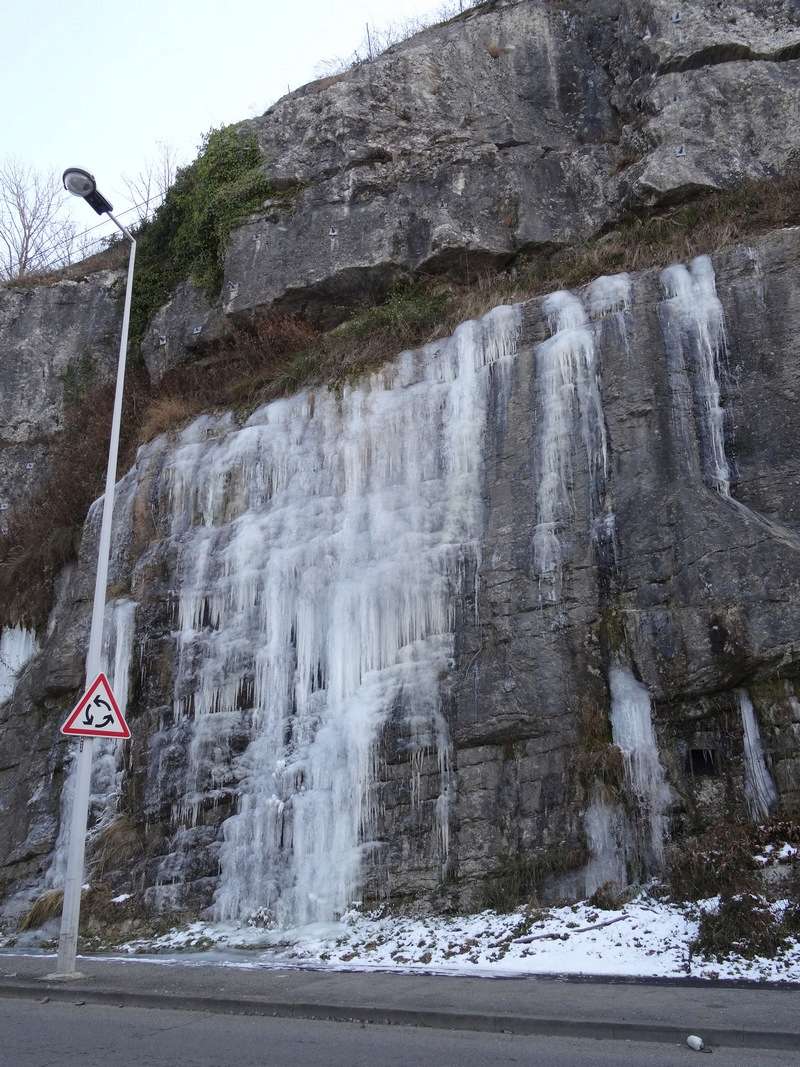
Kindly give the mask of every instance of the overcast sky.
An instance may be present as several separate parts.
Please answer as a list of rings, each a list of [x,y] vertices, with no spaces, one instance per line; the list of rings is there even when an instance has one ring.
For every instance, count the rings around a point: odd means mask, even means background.
[[[211,127],[260,114],[280,96],[316,77],[322,60],[350,54],[364,36],[365,22],[379,27],[440,10],[444,0],[127,0],[9,0],[3,12],[3,57],[0,66],[0,159],[10,156],[59,173],[68,165],[84,166],[96,175],[99,185],[120,212],[130,201],[120,175],[134,174],[160,141],[176,147],[183,163],[193,158],[202,134]],[[75,220],[88,226],[98,221],[84,204],[74,200]]]

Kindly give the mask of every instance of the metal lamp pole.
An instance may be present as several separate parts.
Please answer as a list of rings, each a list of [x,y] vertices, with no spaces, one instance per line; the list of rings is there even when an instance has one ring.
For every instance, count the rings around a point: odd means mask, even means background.
[[[111,540],[114,498],[122,409],[125,370],[136,246],[134,236],[112,215],[112,206],[98,191],[93,176],[82,170],[72,168],[64,172],[63,183],[68,191],[85,199],[98,214],[107,214],[130,244],[130,250],[109,449],[88,653],[86,661],[86,685],[90,685],[101,671],[101,654]],[[75,970],[84,864],[94,738],[80,739],[69,836],[69,845],[56,972],[50,977],[66,979],[79,976]]]

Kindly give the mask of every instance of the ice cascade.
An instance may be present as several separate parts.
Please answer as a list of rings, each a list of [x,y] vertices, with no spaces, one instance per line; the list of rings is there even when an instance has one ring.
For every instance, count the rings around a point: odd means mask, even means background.
[[[716,294],[714,270],[710,258],[704,255],[693,259],[688,270],[683,264],[675,264],[662,271],[661,278],[666,297],[665,308],[667,324],[690,379],[701,444],[704,475],[709,485],[725,498],[730,495],[731,470],[725,453],[724,412],[721,401],[720,380],[721,369],[726,355],[726,341],[723,306]]]
[[[38,652],[39,648],[35,633],[20,625],[4,628],[0,632],[0,705],[10,699],[13,694],[19,674],[31,658]]]
[[[751,699],[743,688],[737,692],[742,724],[745,778],[745,794],[750,817],[756,823],[765,821],[778,802],[778,795],[771,775],[766,763],[758,721]]]
[[[659,754],[653,725],[650,694],[628,669],[619,664],[610,668],[611,712],[612,740],[623,752],[626,784],[636,802],[636,813],[640,827],[638,852],[646,867],[657,867],[662,863],[666,830],[666,814],[670,796]]]
[[[184,797],[176,802],[174,850],[159,871],[156,898],[170,904],[172,890],[180,893],[191,851],[191,829],[210,806],[227,805],[214,910],[223,921],[260,913],[283,926],[332,919],[348,907],[380,850],[380,742],[390,722],[413,763],[424,752],[438,760],[439,793],[430,851],[446,861],[450,782],[448,729],[440,708],[440,681],[451,663],[457,598],[475,571],[483,517],[481,490],[483,437],[491,398],[503,393],[505,375],[516,351],[520,309],[500,306],[481,320],[462,324],[450,339],[404,355],[387,368],[339,394],[326,390],[304,392],[259,408],[241,428],[228,416],[196,420],[168,451],[159,483],[177,555],[177,661],[172,715],[161,724],[160,751],[188,750]]]

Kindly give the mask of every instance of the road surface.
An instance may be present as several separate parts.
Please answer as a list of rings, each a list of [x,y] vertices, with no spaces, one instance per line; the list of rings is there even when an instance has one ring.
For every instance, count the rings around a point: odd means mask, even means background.
[[[627,1067],[688,1067],[705,1061],[687,1048],[656,1043],[521,1036],[351,1023],[236,1016],[195,1012],[4,998],[0,1000],[0,1066],[5,1067],[281,1067],[411,1067],[418,1064],[439,1067],[503,1067],[515,1064],[531,1067],[607,1067],[618,1064]],[[725,1049],[714,1051],[713,1067],[781,1067],[799,1062],[796,1053],[775,1050]]]

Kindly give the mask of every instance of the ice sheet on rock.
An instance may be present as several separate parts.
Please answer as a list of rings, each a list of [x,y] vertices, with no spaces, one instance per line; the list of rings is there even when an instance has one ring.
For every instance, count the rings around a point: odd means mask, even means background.
[[[748,693],[743,688],[737,692],[742,724],[745,779],[745,795],[749,814],[752,820],[757,823],[765,821],[778,802],[778,796],[772,776],[767,766],[757,717]]]
[[[164,891],[180,877],[181,855],[189,865],[192,827],[204,807],[235,798],[236,812],[224,822],[216,912],[224,920],[266,911],[283,925],[333,918],[348,906],[376,849],[378,742],[389,719],[397,724],[411,760],[429,752],[438,759],[439,779],[434,850],[446,862],[451,784],[448,730],[439,706],[439,685],[453,655],[455,599],[474,572],[483,518],[482,447],[492,387],[502,395],[519,330],[519,309],[501,306],[479,321],[461,324],[451,339],[400,357],[394,364],[339,395],[322,389],[268,404],[256,411],[242,428],[210,416],[190,426],[167,456],[159,487],[177,554],[178,606],[174,722],[164,729],[175,736],[188,722],[191,730],[184,795],[173,813],[185,829],[160,880]]]
[[[547,595],[551,599],[559,598],[562,566],[562,546],[559,534],[572,521],[572,459],[575,436],[579,428],[589,469],[589,511],[593,535],[599,530],[605,537],[607,523],[613,524],[613,517],[605,509],[605,492],[608,469],[607,444],[594,333],[580,299],[572,293],[561,291],[548,295],[543,304],[553,335],[536,348],[536,375],[538,395],[536,524],[533,536],[533,567],[541,582],[548,583]],[[618,301],[627,299],[626,281],[606,277],[590,298],[598,306],[610,310]]]
[[[589,898],[596,890],[608,882],[622,888],[628,883],[626,860],[626,849],[629,845],[630,833],[628,824],[620,805],[611,802],[596,789],[584,814],[584,830],[590,857],[584,872],[585,882],[584,893]]]
[[[635,816],[640,827],[639,840],[632,843],[646,872],[661,867],[667,826],[666,814],[670,800],[670,793],[660,759],[655,731],[653,726],[650,694],[628,669],[619,664],[610,668],[611,712],[612,739],[623,753],[626,784],[635,805]]]
[[[691,382],[695,412],[701,443],[704,474],[709,485],[724,497],[730,496],[731,469],[725,451],[724,420],[720,384],[722,367],[726,357],[726,341],[723,306],[716,294],[714,270],[709,256],[699,256],[692,260],[688,270],[683,264],[675,264],[662,271],[661,278],[666,297],[665,306],[668,322]]]
[[[38,651],[39,647],[35,632],[20,625],[5,627],[0,630],[0,705],[9,700],[13,694],[19,674]]]
[[[589,284],[587,297],[591,318],[596,319],[627,310],[630,306],[631,290],[630,277],[626,272],[615,275],[599,277]]]

